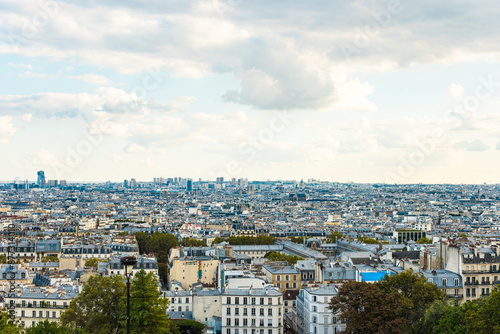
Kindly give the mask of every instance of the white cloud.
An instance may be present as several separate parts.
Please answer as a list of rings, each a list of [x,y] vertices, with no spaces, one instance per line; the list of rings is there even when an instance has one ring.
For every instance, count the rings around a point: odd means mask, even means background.
[[[28,122],[31,120],[33,115],[29,113],[25,113],[27,114],[23,114],[21,117],[22,120]]]
[[[465,90],[464,87],[458,84],[457,84],[454,83],[449,86],[447,91],[450,96],[459,101],[460,101],[463,99]]]
[[[143,153],[148,151],[149,150],[145,147],[136,143],[131,143],[125,150],[126,152],[131,153]]]
[[[68,77],[71,79],[85,81],[83,82],[90,83],[100,85],[107,85],[111,84],[111,82],[106,76],[90,73],[82,75],[78,76],[74,76]]]
[[[5,144],[9,142],[11,138],[16,132],[18,129],[13,125],[11,116],[0,116],[0,144]]]
[[[20,64],[18,64],[10,62],[7,64],[11,67],[16,68],[24,68],[30,70],[34,67],[30,64],[18,63]]]

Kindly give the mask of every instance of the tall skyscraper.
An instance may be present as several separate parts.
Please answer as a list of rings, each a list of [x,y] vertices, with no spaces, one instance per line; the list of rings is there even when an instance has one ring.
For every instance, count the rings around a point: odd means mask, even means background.
[[[42,188],[45,187],[45,183],[46,183],[44,171],[38,171],[37,174],[37,182],[38,186]]]
[[[192,191],[193,187],[192,188],[193,184],[193,180],[191,179],[189,179],[187,180],[187,184],[186,188],[188,192]]]

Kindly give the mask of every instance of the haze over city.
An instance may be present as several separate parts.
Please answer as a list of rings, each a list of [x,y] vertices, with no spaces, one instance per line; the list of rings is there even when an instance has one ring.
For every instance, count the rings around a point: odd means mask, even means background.
[[[48,179],[75,181],[120,181],[133,178],[150,182],[155,177],[184,177],[213,180],[217,177],[282,180],[315,179],[344,182],[429,183],[499,183],[500,139],[499,7],[495,1],[420,1],[416,4],[399,1],[323,1],[307,2],[218,0],[198,1],[112,1],[108,2],[36,1],[3,1],[0,5],[0,69],[3,79],[0,84],[0,180],[36,180],[36,172],[43,169]]]

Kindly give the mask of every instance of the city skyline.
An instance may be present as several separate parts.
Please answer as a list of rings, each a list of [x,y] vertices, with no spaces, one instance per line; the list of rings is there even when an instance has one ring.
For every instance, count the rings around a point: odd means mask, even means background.
[[[499,44],[499,6],[494,2],[439,2],[361,1],[357,2],[321,1],[312,3],[217,0],[185,2],[175,1],[143,4],[131,0],[105,4],[31,0],[23,2],[4,2],[0,14],[2,82],[0,86],[0,180],[35,180],[36,172],[43,169],[47,180],[118,182],[133,178],[141,182],[174,175],[213,181],[218,177],[255,180],[297,180],[313,178],[333,182],[382,183],[467,184],[500,183],[500,177],[495,167],[500,163],[500,99]]]

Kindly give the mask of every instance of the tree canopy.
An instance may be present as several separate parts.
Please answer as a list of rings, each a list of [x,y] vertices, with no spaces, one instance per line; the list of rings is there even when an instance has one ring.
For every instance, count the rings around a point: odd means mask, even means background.
[[[158,272],[160,279],[160,281],[165,282],[167,275],[168,270],[167,269],[168,256],[171,248],[179,245],[177,237],[169,233],[162,233],[156,232],[150,235],[144,232],[136,232],[135,236],[138,246],[140,254],[147,254],[152,253],[156,256],[158,263]]]
[[[112,334],[119,333],[122,327],[120,321],[121,316],[125,307],[124,298],[126,294],[126,288],[123,277],[119,276],[104,277],[98,276],[91,276],[85,284],[82,292],[71,303],[69,309],[62,313],[60,319],[62,324],[82,329],[88,334],[108,333]]]
[[[61,314],[61,322],[63,326],[67,326],[81,331],[86,334],[122,334],[126,327],[126,287],[124,277],[115,275],[110,277],[91,276],[84,286],[83,291],[71,303],[69,309]],[[131,306],[130,310],[131,322],[131,333],[151,333],[166,334],[171,333],[173,324],[166,314],[166,309],[168,305],[168,300],[161,297],[158,286],[158,282],[154,274],[141,270],[135,274],[130,287]]]
[[[131,333],[151,333],[166,334],[170,333],[170,329],[171,321],[166,314],[166,310],[168,306],[168,299],[161,297],[158,287],[158,282],[155,276],[152,272],[146,273],[143,269],[135,274],[134,279],[131,285],[131,309],[130,313],[131,321]],[[126,318],[122,318],[123,326],[126,327]]]
[[[434,283],[429,283],[423,275],[408,270],[392,276],[387,276],[378,283],[354,282],[345,283],[339,290],[337,295],[329,302],[333,313],[341,312],[340,317],[346,321],[346,333],[402,333],[411,329],[423,319],[426,311],[434,302],[444,300],[446,296]]]
[[[277,252],[268,252],[264,257],[268,259],[270,261],[285,261],[291,266],[296,264],[298,260],[304,260],[304,258],[293,255],[282,254]]]

